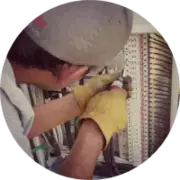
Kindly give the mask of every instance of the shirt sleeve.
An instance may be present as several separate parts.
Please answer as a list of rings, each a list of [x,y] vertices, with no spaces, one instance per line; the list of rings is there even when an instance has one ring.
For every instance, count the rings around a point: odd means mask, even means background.
[[[24,128],[22,125],[21,118],[20,120],[20,115],[17,109],[11,102],[5,93],[1,90],[0,89],[1,100],[2,108],[5,120],[10,131],[12,135],[20,147],[31,157],[32,157],[31,149],[30,144],[28,139],[24,134],[28,133],[28,132],[31,127],[32,122],[30,122],[24,123]]]

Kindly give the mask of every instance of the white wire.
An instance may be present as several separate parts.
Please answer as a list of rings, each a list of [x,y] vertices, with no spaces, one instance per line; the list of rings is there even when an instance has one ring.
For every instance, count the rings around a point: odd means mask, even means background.
[[[62,130],[60,125],[56,127],[57,134],[58,138],[58,142],[60,146],[61,145],[63,144],[63,135]]]
[[[44,137],[45,142],[51,150],[52,152],[54,148],[52,147],[47,138],[45,134],[42,134],[43,139]]]
[[[56,130],[56,127],[52,129],[53,135],[57,143],[59,142],[58,135],[56,134],[58,134]]]

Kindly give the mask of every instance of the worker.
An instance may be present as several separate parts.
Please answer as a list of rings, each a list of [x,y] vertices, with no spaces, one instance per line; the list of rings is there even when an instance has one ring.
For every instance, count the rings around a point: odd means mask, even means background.
[[[117,74],[96,76],[83,85],[76,86],[71,93],[60,99],[54,100],[46,104],[32,107],[26,97],[18,86],[23,83],[35,85],[45,90],[53,90],[57,91],[83,78],[89,72],[94,69],[98,70],[105,66],[114,67],[118,67],[120,72],[124,67],[124,61],[120,55],[127,40],[131,32],[132,24],[132,16],[131,11],[121,6],[101,1],[80,1],[70,3],[56,7],[46,12],[34,20],[21,32],[11,47],[4,65],[1,80],[1,99],[4,116],[8,126],[12,134],[17,142],[28,155],[32,157],[29,139],[37,136],[77,116],[79,117],[78,123],[79,133],[71,152],[67,158],[59,167],[58,173],[66,176],[83,179],[89,179],[93,177],[93,172],[99,152],[105,149],[113,133],[121,131],[125,127],[127,122],[126,113],[126,101],[127,93],[124,89],[107,91],[107,87],[117,78]]]

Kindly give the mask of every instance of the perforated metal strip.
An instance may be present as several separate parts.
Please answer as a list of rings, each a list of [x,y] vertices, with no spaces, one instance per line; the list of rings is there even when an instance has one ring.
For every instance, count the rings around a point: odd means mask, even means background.
[[[149,63],[148,52],[149,45],[148,42],[148,34],[143,34],[141,35],[140,36],[140,43],[139,41],[140,47],[140,77],[141,85],[140,89],[141,97],[141,147],[141,162],[143,162],[148,159],[148,120],[148,102],[149,84],[149,70],[148,61]]]
[[[140,35],[136,34],[134,34],[129,38],[128,42],[125,47],[125,60],[127,60],[126,66],[125,68],[124,75],[129,75],[132,77],[133,81],[133,86],[134,90],[133,91],[132,96],[128,101],[128,148],[129,160],[132,164],[137,166],[137,165],[141,164],[141,148],[142,150],[141,143],[141,96],[140,89],[141,85],[140,78],[140,48],[139,41]]]

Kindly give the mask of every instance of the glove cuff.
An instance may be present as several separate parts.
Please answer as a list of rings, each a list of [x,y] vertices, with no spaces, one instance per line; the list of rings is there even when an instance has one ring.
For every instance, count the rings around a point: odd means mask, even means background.
[[[102,136],[103,134],[105,140],[103,150],[106,148],[112,136],[115,131],[117,132],[119,131],[118,129],[114,130],[116,128],[112,127],[113,125],[111,127],[107,127],[105,122],[104,122],[106,119],[103,114],[101,115],[93,113],[91,113],[87,115],[86,114],[85,112],[79,119],[77,123],[78,130],[80,128],[84,120],[89,119],[90,119],[96,123],[102,133]]]

